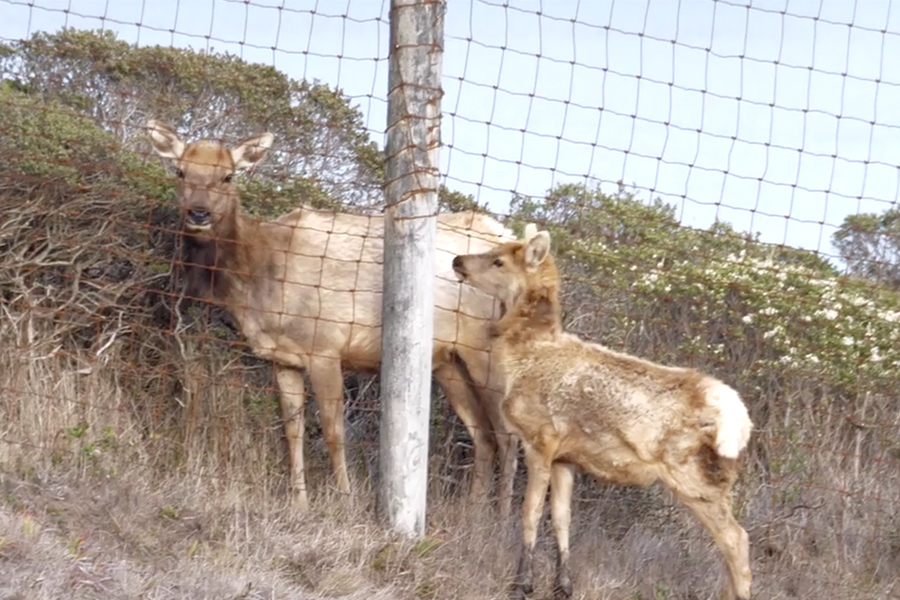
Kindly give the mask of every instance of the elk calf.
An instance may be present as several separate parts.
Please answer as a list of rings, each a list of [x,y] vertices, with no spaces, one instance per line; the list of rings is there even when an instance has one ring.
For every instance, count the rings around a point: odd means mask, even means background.
[[[521,439],[526,453],[527,487],[522,516],[524,545],[512,594],[519,599],[533,590],[532,555],[548,483],[551,490],[551,516],[559,553],[556,577],[556,595],[570,597],[573,588],[568,568],[570,509],[575,466],[603,481],[619,484],[649,485],[660,479],[709,531],[726,560],[733,598],[750,599],[749,537],[732,515],[731,490],[737,476],[737,458],[748,442],[753,424],[737,392],[715,378],[690,369],[666,367],[607,349],[564,332],[561,324],[558,273],[550,249],[550,235],[529,224],[523,240],[507,242],[483,253],[456,256],[452,265],[459,279],[505,302],[507,313],[489,327],[507,387],[501,407],[507,428]]]

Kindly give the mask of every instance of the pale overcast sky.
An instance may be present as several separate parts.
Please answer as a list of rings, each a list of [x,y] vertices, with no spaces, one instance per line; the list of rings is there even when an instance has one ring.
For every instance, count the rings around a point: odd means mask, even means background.
[[[900,8],[891,9],[889,0],[752,0],[677,0],[508,0],[449,0],[445,28],[442,171],[450,188],[474,195],[500,213],[506,211],[511,191],[541,197],[553,184],[597,179],[611,191],[619,179],[637,186],[640,197],[658,196],[676,206],[684,225],[707,227],[716,216],[745,231],[761,232],[763,241],[796,245],[831,254],[830,235],[847,214],[884,211],[900,196]],[[386,106],[389,1],[377,0],[0,0],[0,38],[7,42],[67,25],[79,28],[110,28],[126,41],[232,51],[250,61],[272,64],[294,78],[313,78],[342,88],[362,110],[373,139],[383,146]]]

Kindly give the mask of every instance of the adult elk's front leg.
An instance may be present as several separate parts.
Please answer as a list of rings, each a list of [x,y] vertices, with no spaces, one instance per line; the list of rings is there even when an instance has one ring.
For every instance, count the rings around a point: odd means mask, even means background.
[[[294,509],[301,512],[305,512],[309,509],[304,468],[304,454],[303,450],[305,422],[304,412],[305,398],[304,382],[302,373],[296,369],[279,365],[275,365],[276,380],[280,391],[280,402],[285,433],[288,449],[290,494],[291,502]]]
[[[340,359],[335,357],[314,356],[310,359],[309,368],[310,382],[320,410],[321,423],[338,489],[341,493],[349,494],[350,489],[345,450],[345,438],[343,380]]]
[[[436,365],[434,376],[443,390],[448,402],[464,424],[473,442],[474,450],[474,471],[469,493],[470,499],[486,500],[490,487],[493,469],[493,464],[496,448],[487,414],[475,397],[463,373],[455,364],[452,359]]]

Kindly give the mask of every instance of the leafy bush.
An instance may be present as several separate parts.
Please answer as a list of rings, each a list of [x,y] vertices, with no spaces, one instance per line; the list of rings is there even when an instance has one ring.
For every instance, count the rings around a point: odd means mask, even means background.
[[[371,207],[380,203],[383,173],[382,154],[369,138],[360,113],[341,92],[321,83],[292,80],[272,66],[249,63],[231,54],[158,46],[135,46],[120,40],[109,30],[87,31],[65,28],[55,33],[35,33],[31,38],[13,43],[0,53],[0,71],[11,74],[12,85],[42,99],[61,103],[91,118],[105,130],[112,133],[129,148],[149,153],[141,135],[147,120],[154,117],[170,124],[185,138],[237,139],[267,130],[275,135],[277,148],[257,170],[262,174],[287,183],[312,180],[325,194],[352,206]]]
[[[129,320],[136,309],[139,314],[141,291],[158,285],[159,273],[152,270],[152,263],[171,260],[162,247],[154,249],[147,223],[173,222],[174,213],[156,210],[157,200],[170,200],[173,191],[159,164],[147,164],[140,156],[121,148],[115,137],[99,128],[93,120],[55,102],[49,103],[6,87],[0,90],[0,149],[5,159],[0,174],[0,194],[4,204],[0,222],[0,289],[14,311],[27,311],[30,317],[56,330],[46,343],[60,344],[69,334],[82,333],[89,336],[80,342],[90,345],[100,339],[113,323]]]

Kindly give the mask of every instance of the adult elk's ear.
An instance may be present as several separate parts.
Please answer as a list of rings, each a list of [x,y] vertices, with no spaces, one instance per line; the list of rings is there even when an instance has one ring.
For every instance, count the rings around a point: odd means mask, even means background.
[[[549,254],[550,248],[550,234],[546,231],[541,231],[533,234],[525,245],[525,262],[526,268],[532,269],[537,267],[546,259]]]
[[[234,165],[235,170],[248,168],[257,164],[265,157],[272,145],[274,138],[273,134],[266,132],[259,135],[248,138],[230,150]]]
[[[179,160],[184,151],[185,145],[171,128],[159,121],[155,120],[149,120],[147,124],[148,131],[152,147],[161,157],[173,160]]]

